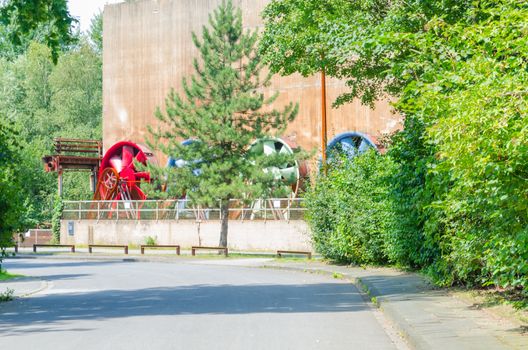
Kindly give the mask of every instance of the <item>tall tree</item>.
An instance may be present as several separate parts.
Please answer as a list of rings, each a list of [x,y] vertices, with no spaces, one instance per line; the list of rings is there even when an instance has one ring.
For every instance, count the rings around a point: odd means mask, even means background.
[[[4,118],[0,118],[0,123],[0,272],[2,259],[5,254],[5,247],[11,245],[11,236],[13,232],[21,227],[23,223],[20,219],[23,213],[23,200],[22,196],[23,188],[18,171],[17,164],[19,160],[18,155],[19,148],[16,142],[16,133],[12,126],[8,124]]]
[[[186,191],[189,198],[198,203],[216,206],[220,204],[222,221],[219,245],[227,246],[229,200],[243,198],[260,198],[268,194],[271,189],[278,187],[277,180],[271,172],[263,172],[265,168],[285,161],[285,156],[269,157],[257,152],[250,152],[250,146],[255,140],[269,135],[273,132],[281,132],[297,114],[297,107],[290,103],[281,112],[270,107],[278,95],[266,96],[260,89],[269,85],[271,75],[262,72],[265,67],[256,48],[257,32],[244,32],[241,10],[233,7],[232,0],[223,2],[209,17],[209,26],[203,26],[201,41],[194,32],[192,38],[201,58],[193,60],[195,73],[190,79],[183,79],[184,97],[173,90],[166,100],[165,112],[158,110],[156,115],[162,125],[156,129],[151,127],[157,146],[167,155],[187,160],[183,166],[172,170],[172,174],[168,174],[168,189],[179,196]],[[187,139],[197,140],[185,146],[178,141]]]
[[[0,58],[0,115],[12,123],[12,129],[17,131],[17,159],[14,163],[17,168],[17,176],[24,184],[21,201],[25,210],[17,217],[25,226],[33,226],[38,223],[49,223],[56,190],[56,181],[53,175],[44,172],[41,160],[42,155],[51,153],[53,137],[101,138],[102,88],[102,73],[101,54],[94,45],[90,45],[87,38],[82,37],[79,44],[70,47],[60,55],[57,64],[53,64],[51,50],[43,44],[31,42],[26,51],[12,59]],[[88,177],[83,173],[67,172],[64,177],[65,199],[78,200],[91,198]]]
[[[88,32],[89,41],[96,52],[98,52],[101,56],[103,48],[103,13],[104,12],[100,11],[91,19],[91,23],[90,28]]]

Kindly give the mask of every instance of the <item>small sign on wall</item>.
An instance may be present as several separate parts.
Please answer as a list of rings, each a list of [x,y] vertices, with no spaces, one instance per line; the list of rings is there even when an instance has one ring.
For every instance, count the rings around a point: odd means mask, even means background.
[[[74,223],[73,221],[69,221],[68,224],[68,234],[69,236],[73,236],[74,234]]]

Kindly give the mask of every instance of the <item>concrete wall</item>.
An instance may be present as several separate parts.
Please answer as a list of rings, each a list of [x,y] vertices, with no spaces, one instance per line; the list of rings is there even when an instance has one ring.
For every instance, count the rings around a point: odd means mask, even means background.
[[[138,245],[145,244],[145,238],[149,236],[156,237],[158,244],[178,244],[185,248],[195,245],[210,246],[217,246],[219,241],[220,221],[207,221],[199,224],[194,221],[157,221],[153,220],[135,221],[106,221],[84,220],[76,221],[62,220],[61,225],[61,244],[134,244]],[[300,220],[284,221],[237,221],[231,220],[229,224],[228,247],[235,250],[252,251],[299,250],[306,251],[312,251],[308,227],[305,221]],[[73,235],[70,231],[73,226]]]
[[[107,5],[104,10],[103,91],[103,138],[105,150],[119,140],[130,140],[141,144],[148,136],[146,125],[157,123],[154,114],[156,107],[164,105],[164,100],[171,88],[182,93],[181,80],[193,73],[192,60],[198,53],[191,40],[191,31],[200,33],[203,25],[207,23],[208,14],[220,4],[222,0],[142,0],[134,2]],[[304,78],[298,75],[287,77],[275,77],[269,90],[281,92],[275,104],[277,108],[290,101],[300,103],[299,117],[288,127],[285,135],[308,151],[320,146],[321,97],[319,76]],[[338,109],[332,109],[330,105],[340,94],[348,90],[343,81],[329,79],[327,83],[328,105],[328,141],[337,134],[347,131],[359,131],[375,136],[392,131],[399,127],[399,118],[393,115],[387,101],[379,101],[373,111],[356,101]],[[234,4],[242,8],[245,26],[253,29],[262,27],[260,13],[269,0],[234,0]],[[158,153],[157,155],[163,163],[165,158]]]

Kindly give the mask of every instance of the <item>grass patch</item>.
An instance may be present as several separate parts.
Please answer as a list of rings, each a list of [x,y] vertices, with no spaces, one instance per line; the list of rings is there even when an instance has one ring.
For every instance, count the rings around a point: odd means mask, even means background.
[[[477,288],[473,289],[469,288],[460,288],[454,287],[452,288],[448,288],[452,293],[462,295],[469,296],[475,299],[479,307],[486,308],[507,304],[518,310],[528,312],[528,295],[523,290],[517,289],[507,289],[494,287],[490,288]]]
[[[23,277],[23,275],[11,274],[4,270],[0,271],[0,281],[5,281],[14,278],[19,277]]]
[[[372,295],[372,293],[371,291],[366,284],[364,284],[362,280],[359,278],[357,278],[356,281],[355,285],[365,294],[366,294],[369,299],[374,306],[378,308],[380,307],[379,301],[376,296]]]
[[[343,279],[344,277],[344,275],[340,273],[336,272],[333,272],[333,278],[338,279]]]
[[[252,253],[233,253],[229,252],[229,257],[236,258],[274,258],[275,256],[274,254],[268,253],[258,253],[260,252]]]
[[[486,303],[490,306],[501,304],[509,304],[518,310],[528,311],[528,296],[523,290],[513,289],[501,289],[495,288],[478,292],[486,297]]]
[[[321,261],[322,260],[317,257],[311,257],[313,258],[308,260],[306,256],[296,255],[284,255],[280,258],[278,258],[276,254],[270,256],[274,257],[276,262],[302,262],[306,263],[321,262]]]
[[[513,321],[523,325],[527,330],[528,318],[528,299],[522,291],[511,289],[502,289],[496,288],[480,289],[448,288],[449,292],[455,296],[464,300],[471,305],[472,309],[485,309],[499,316]]]

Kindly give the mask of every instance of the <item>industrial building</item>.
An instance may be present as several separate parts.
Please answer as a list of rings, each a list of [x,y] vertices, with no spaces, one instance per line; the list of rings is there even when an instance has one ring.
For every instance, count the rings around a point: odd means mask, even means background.
[[[192,60],[199,55],[191,39],[191,31],[200,34],[203,26],[207,24],[209,14],[220,4],[222,0],[138,0],[138,1],[107,5],[104,10],[103,79],[103,143],[105,151],[116,142],[125,140],[143,144],[149,136],[146,126],[156,124],[154,113],[157,107],[162,107],[171,88],[182,93],[181,80],[193,74]],[[304,78],[298,74],[286,77],[274,76],[269,93],[279,91],[276,108],[288,102],[299,103],[299,113],[295,121],[290,124],[283,136],[306,150],[320,149],[321,139],[321,81],[319,76]],[[343,81],[328,78],[326,86],[328,105],[327,114],[327,139],[329,143],[336,135],[351,131],[360,132],[374,138],[392,132],[400,126],[399,119],[392,112],[388,101],[378,101],[373,110],[357,101],[335,109],[331,107],[332,102],[347,89]],[[262,28],[261,11],[270,0],[234,0],[234,4],[242,9],[244,25],[250,30]],[[155,154],[163,164],[166,159],[162,154]]]

